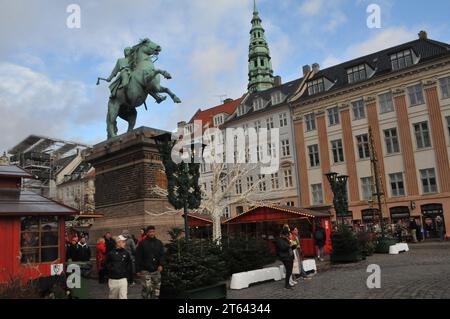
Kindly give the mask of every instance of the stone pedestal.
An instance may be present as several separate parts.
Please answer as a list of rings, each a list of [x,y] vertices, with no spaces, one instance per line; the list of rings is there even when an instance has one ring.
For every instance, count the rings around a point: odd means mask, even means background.
[[[96,176],[95,181],[95,199],[96,213],[105,217],[97,219],[90,232],[91,241],[102,236],[105,232],[109,231],[115,236],[119,235],[123,229],[127,229],[138,238],[140,228],[153,224],[156,228],[158,237],[165,242],[169,239],[167,232],[174,227],[184,228],[182,214],[168,214],[164,212],[173,209],[165,197],[155,193],[155,187],[166,188],[167,182],[154,137],[168,132],[145,127],[141,127],[131,132],[101,143],[94,146],[86,160],[95,167]]]

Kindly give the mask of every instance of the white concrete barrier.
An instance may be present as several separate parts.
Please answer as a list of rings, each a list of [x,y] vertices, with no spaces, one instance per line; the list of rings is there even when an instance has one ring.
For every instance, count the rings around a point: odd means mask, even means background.
[[[230,289],[237,290],[248,288],[252,284],[272,280],[278,281],[282,279],[280,273],[280,269],[276,267],[269,267],[271,268],[266,268],[258,270],[251,271],[234,274],[232,276],[230,285]]]
[[[308,273],[308,272],[312,272],[316,273],[317,271],[316,261],[313,259],[309,259],[307,260],[303,260],[302,262],[304,271]]]
[[[409,247],[408,244],[404,243],[398,243],[398,244],[390,246],[389,249],[389,254],[393,255],[397,255],[402,252],[407,252],[409,251]]]

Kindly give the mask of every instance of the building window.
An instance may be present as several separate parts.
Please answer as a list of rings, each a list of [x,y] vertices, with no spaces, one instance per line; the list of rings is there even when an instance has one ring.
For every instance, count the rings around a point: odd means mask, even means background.
[[[399,142],[397,134],[397,130],[396,128],[392,128],[384,131],[385,140],[387,152],[389,154],[399,153],[400,151]]]
[[[394,197],[398,197],[405,196],[405,192],[403,178],[403,174],[401,173],[394,173],[396,174],[391,174],[389,175],[391,187],[392,195]]]
[[[437,193],[437,184],[435,172],[435,169],[423,169],[425,170],[420,170],[420,174],[423,188],[423,192],[424,194]]]
[[[236,194],[242,194],[242,180],[240,179],[239,178],[236,182],[235,186],[236,188]]]
[[[306,130],[308,131],[312,131],[316,129],[315,115],[314,113],[310,113],[310,114],[305,115],[306,126]]]
[[[450,139],[450,116],[447,116],[446,118],[448,131],[449,137]]]
[[[366,66],[365,64],[361,64],[363,65],[356,66],[347,70],[348,79],[348,83],[352,84],[353,83],[361,81],[367,79],[367,73]]]
[[[271,185],[273,190],[278,190],[279,188],[279,178],[278,173],[273,173],[275,174],[271,174]]]
[[[341,139],[337,140],[331,141],[332,150],[334,162],[335,164],[344,162],[344,153],[343,144]]]
[[[295,205],[296,204],[292,201],[290,201],[285,204],[290,207],[294,207]]]
[[[287,113],[286,115],[286,113],[283,113],[279,114],[280,127],[284,127],[288,125]]]
[[[391,60],[392,70],[396,71],[410,66],[413,65],[413,59],[411,50],[404,50],[406,51],[399,52],[395,54],[391,55]]]
[[[261,175],[260,173],[259,178],[259,191],[261,192],[265,192],[266,190],[266,184],[265,175]]]
[[[365,118],[365,111],[364,102],[362,99],[357,101],[352,102],[352,107],[354,116],[354,120],[360,120]]]
[[[327,110],[328,115],[329,125],[332,126],[340,124],[339,112],[339,108],[338,107],[334,107]]]
[[[313,200],[313,205],[318,205],[323,204],[323,195],[322,184],[313,184],[312,186],[311,184]]]
[[[386,113],[393,112],[394,110],[394,105],[393,100],[392,93],[389,92],[384,94],[379,95],[380,112],[383,114]]]
[[[261,98],[257,98],[253,101],[253,105],[254,111],[262,110],[260,109],[264,108],[264,100]]]
[[[442,97],[444,99],[450,98],[450,77],[446,77],[439,80],[440,85],[441,89]]]
[[[238,116],[242,116],[246,114],[246,105],[239,105],[238,108],[237,114]]]
[[[422,122],[420,123],[414,124],[414,127],[417,144],[417,148],[420,149],[427,148],[431,147],[431,140],[428,126],[428,122]]]
[[[223,124],[224,122],[224,115],[222,114],[218,114],[220,115],[216,115],[213,120],[215,126],[218,126]]]
[[[260,133],[259,132],[261,128],[261,122],[262,121],[258,120],[254,122],[254,126],[256,131],[256,133]]]
[[[370,158],[370,154],[369,141],[368,134],[361,134],[363,135],[356,136],[357,141],[357,145],[358,149],[359,157],[361,160]]]
[[[364,177],[366,178],[361,178],[362,194],[363,200],[368,200],[366,201],[372,200],[373,196],[373,181],[372,177]]]
[[[292,169],[287,169],[285,170],[284,171],[284,186],[287,188],[293,187],[293,186]]]
[[[267,144],[268,150],[268,155],[273,158],[276,158],[277,157],[276,148],[276,144],[274,143],[269,143]]]
[[[250,190],[253,186],[254,185],[253,176],[248,176],[247,179],[247,189]]]
[[[323,77],[319,79],[308,82],[308,93],[310,96],[313,95],[324,92],[325,90],[325,86]]]
[[[267,118],[266,121],[267,130],[270,130],[274,128],[274,124],[273,117],[269,117],[271,118]]]
[[[281,145],[282,143],[282,155],[285,156],[289,156],[291,155],[290,148],[290,143],[289,139],[285,139],[287,140],[282,140]]]
[[[271,97],[272,105],[276,105],[282,103],[283,100],[283,96],[281,92],[279,91],[275,92],[271,95]]]
[[[309,155],[310,161],[310,166],[313,167],[317,167],[320,165],[319,148],[317,144],[313,145],[308,146]]]
[[[53,216],[51,217],[25,217],[21,218],[21,238],[20,247],[21,255],[20,260],[22,264],[29,264],[53,262],[59,259],[59,222],[57,217]]]
[[[409,89],[408,90],[408,94],[410,99],[410,105],[413,106],[420,105],[425,103],[424,98],[423,92],[423,88],[421,84],[418,84],[407,88]]]

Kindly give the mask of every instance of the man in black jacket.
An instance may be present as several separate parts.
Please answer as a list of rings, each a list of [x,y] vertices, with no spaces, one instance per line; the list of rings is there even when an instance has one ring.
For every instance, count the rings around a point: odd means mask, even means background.
[[[105,262],[105,266],[107,270],[109,279],[108,284],[110,291],[109,295],[109,299],[127,299],[128,287],[128,283],[127,278],[129,278],[131,271],[131,257],[129,253],[124,249],[126,240],[126,238],[121,235],[117,237],[116,244],[116,248],[107,253]]]
[[[147,237],[138,245],[136,252],[136,271],[141,280],[142,288],[142,295],[144,299],[158,299],[160,294],[161,278],[161,273],[163,269],[164,247],[161,241],[156,238],[155,226],[149,226],[146,230]]]
[[[277,255],[284,265],[286,270],[285,287],[287,289],[292,289],[293,286],[290,283],[290,281],[293,269],[294,255],[293,249],[297,249],[296,245],[292,245],[290,239],[290,231],[288,227],[283,227],[281,234],[276,240],[275,245],[276,243],[276,251]]]

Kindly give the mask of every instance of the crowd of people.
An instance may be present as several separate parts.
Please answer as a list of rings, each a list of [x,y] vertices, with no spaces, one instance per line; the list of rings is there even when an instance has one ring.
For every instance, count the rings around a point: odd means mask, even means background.
[[[149,226],[146,228],[142,228],[138,239],[127,230],[123,230],[121,234],[114,237],[109,231],[102,237],[97,240],[96,251],[96,265],[99,283],[103,284],[107,283],[109,288],[109,299],[127,299],[129,286],[135,285],[136,281],[140,282],[142,286],[142,295],[144,299],[158,299],[160,294],[161,278],[161,273],[163,269],[164,253],[164,247],[162,242],[156,238],[156,230],[154,226]],[[67,245],[67,261],[76,262],[81,263],[82,275],[89,276],[90,267],[91,252],[86,242],[86,237],[75,235]]]
[[[299,283],[298,279],[311,279],[311,276],[306,273],[303,267],[303,256],[300,241],[299,230],[295,225],[291,226],[285,224],[282,229],[279,237],[277,237],[275,243],[277,256],[283,264],[286,270],[285,285],[285,289],[294,289],[292,288]],[[327,239],[325,230],[321,225],[317,225],[314,234],[315,245],[317,254],[317,258],[319,261],[323,261],[324,253],[324,247]]]

